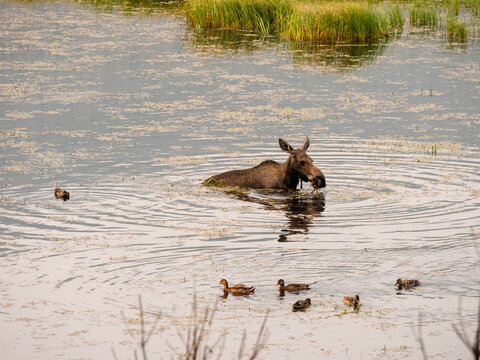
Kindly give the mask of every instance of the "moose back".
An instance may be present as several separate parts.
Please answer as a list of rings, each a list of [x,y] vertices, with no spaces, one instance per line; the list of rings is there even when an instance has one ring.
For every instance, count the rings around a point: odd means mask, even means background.
[[[289,154],[289,158],[283,163],[278,163],[272,160],[267,160],[254,167],[246,169],[229,171],[212,176],[205,180],[203,184],[210,185],[217,185],[247,187],[252,188],[259,189],[263,188],[268,189],[279,189],[292,190],[296,189],[300,180],[311,183],[315,189],[326,187],[325,177],[321,170],[314,166],[311,157],[307,155],[306,151],[310,144],[308,135],[300,148],[295,149],[282,139],[278,139],[281,150]]]

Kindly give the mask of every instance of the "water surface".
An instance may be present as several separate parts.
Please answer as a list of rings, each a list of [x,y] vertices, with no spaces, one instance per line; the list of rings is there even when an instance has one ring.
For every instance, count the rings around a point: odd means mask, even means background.
[[[480,203],[479,125],[480,121],[480,48],[477,41],[451,47],[439,36],[424,36],[405,30],[397,37],[381,44],[337,47],[292,43],[245,34],[191,32],[182,19],[167,12],[129,16],[64,2],[0,2],[0,25],[0,256],[4,273],[0,285],[0,351],[8,359],[53,358],[110,358],[112,346],[120,358],[132,357],[134,346],[120,311],[136,326],[138,294],[142,295],[149,323],[158,312],[162,318],[148,348],[152,356],[169,357],[181,354],[184,349],[176,331],[185,332],[191,320],[190,307],[195,287],[199,311],[217,305],[212,338],[226,332],[225,358],[236,357],[244,328],[247,332],[247,353],[267,310],[270,335],[260,358],[406,358],[422,356],[411,328],[421,322],[428,354],[433,358],[468,358],[467,351],[452,330],[452,323],[462,322],[472,337],[480,287],[478,246]],[[317,196],[306,185],[297,193],[227,190],[201,186],[201,180],[220,171],[252,166],[265,159],[286,160],[276,141],[281,137],[298,147],[307,134],[311,139],[310,155],[326,175],[327,187]],[[254,296],[223,298],[218,282],[221,278],[258,286]],[[314,283],[308,294],[279,296],[274,285],[279,278]],[[422,279],[421,288],[397,293],[392,285],[398,277]],[[359,294],[363,304],[359,313],[345,313],[341,296]],[[292,303],[307,296],[312,298],[312,308],[304,313],[290,313]],[[53,190],[57,185],[71,192],[71,201],[54,200]],[[461,315],[457,310],[459,298],[463,300]]]

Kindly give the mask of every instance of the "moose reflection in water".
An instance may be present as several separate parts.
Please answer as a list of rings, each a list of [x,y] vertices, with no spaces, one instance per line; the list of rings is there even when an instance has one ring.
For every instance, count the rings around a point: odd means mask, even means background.
[[[316,189],[325,187],[326,185],[324,174],[317,167],[313,165],[313,160],[305,153],[310,144],[308,136],[304,140],[301,148],[293,149],[285,140],[278,139],[281,150],[290,154],[289,158],[283,163],[278,163],[272,160],[267,160],[252,168],[240,170],[234,170],[215,175],[205,180],[203,184],[210,185],[217,185],[247,187],[257,189],[274,189],[295,190],[300,180],[310,183]]]
[[[285,214],[288,220],[287,228],[283,229],[278,240],[280,242],[284,242],[288,241],[288,236],[299,234],[307,234],[312,223],[315,217],[319,216],[325,210],[325,198],[323,193],[316,194],[308,194],[308,196],[300,197],[293,197],[285,200],[284,206]]]
[[[322,192],[316,193],[280,192],[270,192],[266,193],[254,191],[250,193],[242,189],[230,190],[225,193],[240,200],[256,203],[263,205],[267,210],[284,211],[287,221],[285,228],[282,229],[278,237],[278,242],[285,242],[292,241],[288,237],[298,234],[308,234],[309,229],[312,225],[315,218],[320,217],[325,208],[325,197]]]
[[[326,186],[325,178],[321,170],[314,166],[312,159],[305,153],[311,143],[307,135],[300,149],[293,149],[286,141],[279,139],[280,148],[291,156],[283,163],[267,160],[252,168],[240,170],[233,170],[215,175],[205,180],[204,185],[236,186],[240,188],[226,190],[227,194],[232,195],[241,200],[262,204],[268,209],[285,211],[288,222],[287,228],[282,230],[277,241],[283,242],[288,241],[288,236],[296,234],[304,234],[308,232],[314,218],[324,211],[325,205],[325,198],[323,193],[300,193],[296,191],[286,191],[273,192],[266,189],[291,190],[296,190],[300,180],[310,182],[313,188],[317,190]],[[262,189],[266,193],[254,192],[241,188]]]

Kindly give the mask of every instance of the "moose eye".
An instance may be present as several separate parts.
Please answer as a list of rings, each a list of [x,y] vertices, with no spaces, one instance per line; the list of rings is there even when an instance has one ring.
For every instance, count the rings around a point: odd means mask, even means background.
[[[305,161],[300,161],[299,164],[300,166],[304,166],[305,165]]]

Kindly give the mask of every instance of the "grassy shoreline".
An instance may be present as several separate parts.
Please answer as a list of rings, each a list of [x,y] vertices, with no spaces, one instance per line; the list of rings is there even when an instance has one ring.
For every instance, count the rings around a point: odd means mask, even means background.
[[[349,42],[366,42],[380,39],[389,35],[390,31],[403,25],[403,18],[398,5],[372,5],[367,2],[320,2],[312,3],[287,0],[186,0],[185,5],[185,11],[187,19],[194,27],[201,29],[213,29],[217,28],[250,30],[266,34],[277,34],[293,40],[316,40],[328,43]]]
[[[405,20],[412,28],[423,29],[427,32],[440,32],[442,37],[449,42],[464,43],[469,39],[478,39],[480,32],[480,0],[71,0],[109,12],[118,12],[126,15],[137,14],[149,15],[157,13],[171,14],[185,18],[192,29],[221,31],[238,30],[252,32],[262,35],[272,35],[295,41],[313,41],[325,44],[363,44],[376,42],[392,35],[402,33]]]

